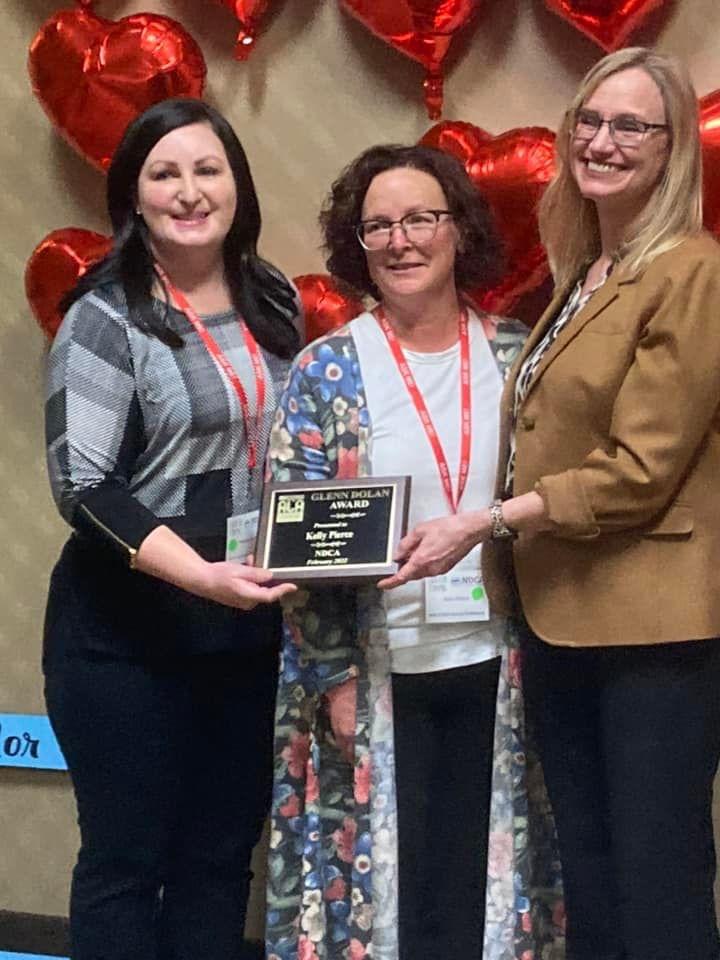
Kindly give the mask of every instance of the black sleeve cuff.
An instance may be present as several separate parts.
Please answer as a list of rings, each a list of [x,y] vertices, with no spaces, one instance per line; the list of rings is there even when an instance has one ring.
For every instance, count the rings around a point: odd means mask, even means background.
[[[106,482],[89,489],[79,496],[73,515],[73,525],[78,532],[102,544],[125,558],[130,567],[134,567],[137,550],[148,534],[162,523],[153,512],[141,504],[124,486],[111,482]]]

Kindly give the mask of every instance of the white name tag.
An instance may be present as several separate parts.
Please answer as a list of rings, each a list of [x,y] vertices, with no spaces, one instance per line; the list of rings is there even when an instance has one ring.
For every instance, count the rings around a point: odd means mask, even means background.
[[[480,547],[476,547],[447,574],[425,579],[425,622],[429,624],[488,621],[490,616],[488,600],[482,580],[480,565]]]
[[[259,509],[228,518],[227,522],[226,545],[226,560],[245,563],[249,554],[254,553],[259,517]]]

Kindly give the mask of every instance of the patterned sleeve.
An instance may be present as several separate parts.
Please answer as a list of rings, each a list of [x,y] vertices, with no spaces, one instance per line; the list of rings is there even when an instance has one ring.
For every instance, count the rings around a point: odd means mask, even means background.
[[[79,531],[121,553],[132,566],[137,548],[150,531],[160,524],[159,519],[130,493],[128,487],[136,457],[143,444],[142,414],[136,393],[132,358],[122,317],[98,293],[90,293],[76,302],[65,317],[49,354],[46,384],[46,439],[49,476],[54,498],[63,517]]]
[[[334,406],[324,395],[322,389],[324,377],[320,373],[335,356],[326,344],[316,342],[301,353],[292,366],[286,388],[281,398],[272,430],[269,454],[269,466],[273,479],[281,481],[326,479],[335,476],[337,454]]]

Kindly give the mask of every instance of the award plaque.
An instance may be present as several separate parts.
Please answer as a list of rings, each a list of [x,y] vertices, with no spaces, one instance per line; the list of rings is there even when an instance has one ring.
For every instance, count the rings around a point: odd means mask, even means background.
[[[318,584],[374,582],[397,571],[393,556],[398,543],[406,531],[409,502],[410,476],[270,483],[266,486],[261,511],[255,556],[257,564],[270,570],[278,582],[314,582]]]

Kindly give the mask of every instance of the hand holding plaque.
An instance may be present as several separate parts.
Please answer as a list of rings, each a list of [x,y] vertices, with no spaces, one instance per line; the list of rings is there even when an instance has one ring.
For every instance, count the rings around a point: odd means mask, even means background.
[[[394,573],[398,566],[393,558],[397,545],[406,532],[411,477],[390,477],[272,483],[266,487],[261,511],[255,562],[272,571],[277,582],[298,581],[323,584],[375,582]]]

